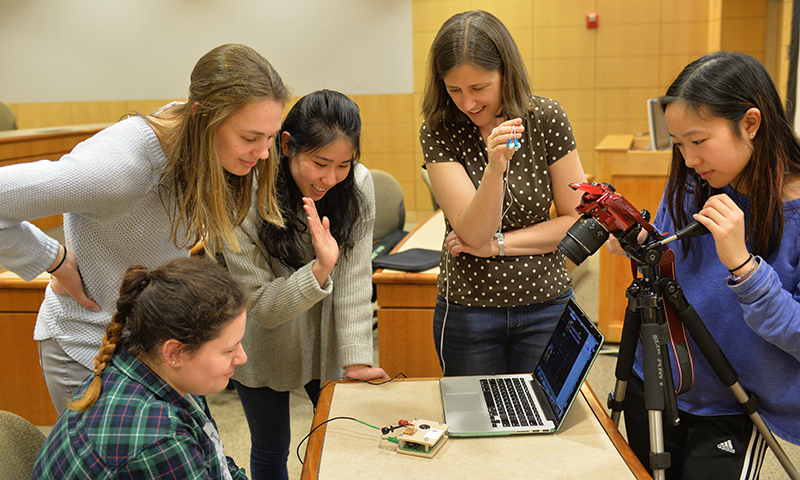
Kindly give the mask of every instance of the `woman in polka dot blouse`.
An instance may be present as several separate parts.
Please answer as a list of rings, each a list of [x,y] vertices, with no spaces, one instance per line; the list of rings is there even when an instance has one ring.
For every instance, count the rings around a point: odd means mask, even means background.
[[[428,74],[422,108],[424,117],[419,136],[434,194],[446,217],[446,234],[440,262],[439,291],[434,317],[434,338],[445,375],[464,375],[532,372],[567,301],[573,296],[571,280],[557,246],[578,216],[575,210],[582,195],[568,186],[586,179],[576,148],[570,123],[561,106],[554,100],[532,95],[526,69],[517,47],[505,26],[494,15],[480,10],[456,14],[445,22],[434,40],[428,59]],[[550,220],[549,208],[554,201],[559,216]]]

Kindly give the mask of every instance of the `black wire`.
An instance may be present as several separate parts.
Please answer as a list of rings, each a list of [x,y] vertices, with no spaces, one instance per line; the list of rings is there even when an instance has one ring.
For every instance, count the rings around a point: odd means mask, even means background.
[[[347,376],[343,376],[333,380],[326,381],[317,393],[317,394],[314,402],[315,406],[323,390],[328,386],[333,384],[338,381],[345,380],[352,380],[373,385],[382,385],[394,381],[400,377],[407,378],[405,374],[401,372],[396,375],[390,379],[377,382],[366,380],[359,379]]]
[[[330,422],[334,420],[351,420],[362,424],[366,424],[365,423],[355,418],[351,417],[337,417],[331,418],[322,422],[311,430],[299,443],[296,452],[297,457],[301,465],[304,465],[299,452],[302,445],[317,429]]]
[[[346,376],[341,377],[335,380],[328,381],[324,383],[317,395],[317,401],[323,389],[339,380],[353,380],[372,385],[383,385],[394,381],[400,377],[407,378],[407,376],[401,372],[389,379],[378,382],[369,381]],[[298,444],[296,451],[297,458],[302,466],[304,463],[300,456],[300,449],[303,443],[320,427],[334,420],[343,419],[352,420],[367,425],[365,422],[352,417],[333,417],[322,422],[311,430]],[[377,427],[371,426],[371,427],[380,429]]]

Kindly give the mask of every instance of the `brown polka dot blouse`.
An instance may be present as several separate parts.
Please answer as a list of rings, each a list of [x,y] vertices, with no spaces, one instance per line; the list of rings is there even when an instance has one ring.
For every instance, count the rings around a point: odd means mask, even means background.
[[[469,306],[492,307],[509,307],[535,304],[555,299],[571,287],[571,278],[566,269],[563,255],[557,250],[547,254],[480,258],[463,253],[457,257],[449,256],[443,244],[438,281],[438,293],[453,303]],[[533,108],[523,120],[524,130],[520,148],[510,160],[502,223],[503,232],[526,227],[549,219],[549,209],[552,202],[552,194],[548,166],[576,148],[569,119],[557,101],[543,97],[533,96]],[[471,122],[461,123],[445,123],[431,130],[423,121],[419,136],[426,162],[458,162],[463,165],[477,189],[488,161],[486,146],[477,127]],[[446,220],[446,232],[453,230]]]

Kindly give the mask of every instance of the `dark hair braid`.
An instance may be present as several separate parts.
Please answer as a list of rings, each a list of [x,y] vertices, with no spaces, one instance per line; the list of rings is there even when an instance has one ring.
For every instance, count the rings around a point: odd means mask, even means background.
[[[124,277],[117,302],[117,310],[108,326],[100,348],[94,360],[94,377],[83,396],[67,407],[73,410],[83,411],[93,406],[102,392],[102,374],[121,344],[132,356],[140,358],[157,358],[156,350],[169,339],[175,339],[184,344],[187,351],[194,351],[207,342],[216,338],[224,326],[239,315],[246,308],[246,296],[239,284],[221,267],[206,260],[190,257],[170,261],[150,272],[142,264],[129,267]]]

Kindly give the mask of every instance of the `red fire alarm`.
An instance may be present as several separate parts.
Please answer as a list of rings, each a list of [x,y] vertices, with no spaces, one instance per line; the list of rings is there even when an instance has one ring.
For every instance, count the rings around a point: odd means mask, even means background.
[[[598,13],[593,12],[591,13],[587,13],[586,16],[586,23],[587,29],[594,29],[598,28],[598,23],[599,17]]]

